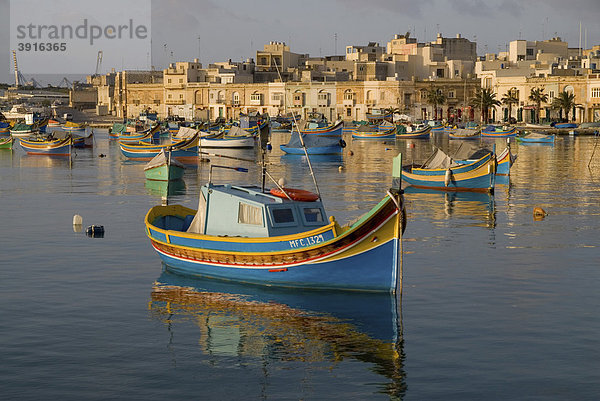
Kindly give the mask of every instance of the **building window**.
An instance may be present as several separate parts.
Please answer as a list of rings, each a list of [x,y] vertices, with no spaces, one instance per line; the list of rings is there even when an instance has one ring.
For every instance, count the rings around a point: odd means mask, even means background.
[[[555,92],[552,90],[550,90],[549,93],[549,98],[550,100],[554,98],[555,96]]]
[[[322,100],[326,101],[328,98],[328,93],[319,93],[318,96],[318,100]]]
[[[448,95],[447,97],[449,98],[453,98],[451,99],[455,98],[455,92],[453,91],[448,91]]]
[[[172,94],[168,94],[168,98],[171,99],[172,98]]]
[[[254,94],[251,94],[250,99],[250,100],[255,102],[260,101],[261,101],[261,99],[262,95],[258,93]]]
[[[180,94],[179,97],[181,99],[183,99],[183,94]]]
[[[354,93],[350,91],[348,91],[344,93],[344,100],[354,100]]]
[[[167,82],[168,83],[170,84],[172,81],[171,79],[168,79]]]
[[[596,98],[600,98],[600,87],[598,88],[592,88],[591,93],[591,97]]]
[[[181,77],[179,80],[179,83],[183,83],[183,79]]]

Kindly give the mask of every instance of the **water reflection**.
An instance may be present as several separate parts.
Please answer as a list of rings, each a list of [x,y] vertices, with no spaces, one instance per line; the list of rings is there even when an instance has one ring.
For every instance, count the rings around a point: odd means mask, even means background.
[[[185,194],[186,188],[185,182],[183,180],[167,181],[146,180],[144,185],[148,193],[153,196],[164,197],[172,196],[177,195],[181,195]]]
[[[414,203],[418,203],[436,220],[443,220],[451,217],[458,218],[466,218],[477,222],[471,223],[469,225],[493,228],[496,226],[496,212],[494,195],[488,193],[466,192],[452,192],[438,191],[431,189],[425,189],[409,186],[404,188],[405,194],[405,199]]]
[[[152,289],[149,307],[151,315],[165,324],[170,334],[170,347],[175,341],[175,334],[189,332],[183,326],[192,321],[197,326],[198,344],[202,353],[216,361],[219,357],[261,359],[263,367],[268,365],[267,361],[305,362],[335,368],[335,364],[347,359],[369,363],[371,370],[385,378],[378,391],[400,399],[406,391],[402,329],[401,302],[389,294],[352,293],[344,292],[306,291],[262,288],[212,280],[195,279],[178,276],[165,271],[157,280]]]

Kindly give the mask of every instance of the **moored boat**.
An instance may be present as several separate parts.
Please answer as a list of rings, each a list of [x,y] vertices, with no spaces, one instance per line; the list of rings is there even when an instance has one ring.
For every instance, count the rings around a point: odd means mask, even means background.
[[[417,125],[415,126],[411,125],[405,126],[401,126],[405,129],[400,129],[400,125],[396,132],[396,139],[426,139],[430,137],[430,133],[432,129],[431,125],[423,124],[421,125]]]
[[[396,136],[396,126],[382,128],[377,126],[367,125],[362,125],[352,131],[352,139],[394,139]]]
[[[62,156],[70,156],[72,149],[72,136],[69,134],[62,138],[53,139],[55,138],[38,138],[30,139],[20,138],[19,143],[25,152],[30,155],[39,155]]]
[[[320,198],[308,197],[310,192],[280,188],[276,191],[269,191],[257,186],[217,185],[210,182],[201,188],[198,211],[178,205],[156,206],[149,210],[145,219],[148,237],[168,270],[186,274],[271,286],[389,292],[396,292],[400,278],[399,245],[406,221],[402,194],[399,186],[389,190],[380,202],[355,223],[341,227],[332,216],[328,220]],[[401,162],[394,162],[395,182],[399,182]]]
[[[182,179],[185,170],[185,166],[174,158],[171,157],[170,150],[166,150],[163,148],[144,168],[145,177],[149,180],[166,181],[173,181]]]
[[[169,144],[164,144],[154,145],[141,143],[131,144],[123,143],[119,142],[119,146],[122,153],[125,156],[132,159],[148,161],[155,157],[163,149],[171,148],[172,156],[183,163],[189,162],[192,163],[197,162],[198,156],[198,150],[199,138],[197,132],[191,137],[179,140]]]
[[[555,139],[555,135],[553,134],[550,135],[542,133],[535,133],[531,132],[533,133],[528,133],[522,136],[517,136],[516,140],[522,143],[541,143],[550,144],[554,143]]]
[[[492,152],[487,152],[480,158],[474,162],[462,164],[455,161],[449,156],[441,150],[436,148],[434,152],[426,162],[422,165],[411,164],[403,167],[402,178],[411,185],[420,188],[426,188],[447,191],[493,192],[495,181],[495,174],[496,160]]]
[[[493,137],[500,138],[513,137],[517,135],[518,131],[516,127],[505,127],[490,125],[488,125],[481,130],[481,137]]]
[[[1,136],[0,139],[0,149],[12,149],[13,144],[15,139],[10,136]]]

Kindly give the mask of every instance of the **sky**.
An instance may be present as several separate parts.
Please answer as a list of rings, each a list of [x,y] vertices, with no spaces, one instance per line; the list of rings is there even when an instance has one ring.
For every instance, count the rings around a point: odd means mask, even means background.
[[[370,0],[305,0],[299,1],[277,0],[148,0],[151,5],[151,54],[126,61],[122,51],[108,46],[102,49],[104,56],[100,73],[106,73],[112,69],[163,69],[169,62],[199,59],[204,64],[226,60],[239,61],[255,57],[256,51],[271,41],[286,42],[292,52],[315,56],[342,55],[347,45],[365,45],[369,42],[377,42],[383,47],[396,34],[403,34],[408,31],[420,42],[433,41],[439,31],[444,37],[454,37],[458,34],[477,43],[477,54],[505,52],[509,41],[520,39],[534,41],[544,40],[558,36],[575,48],[579,47],[581,25],[581,47],[600,45],[600,0],[594,0]],[[0,49],[4,61],[0,66],[0,82],[14,82],[10,37],[10,0],[0,0]],[[64,61],[82,73],[93,74],[96,67],[96,56],[74,56]],[[30,72],[37,72],[44,63],[20,62],[19,66],[25,77]],[[79,4],[95,4],[99,1],[81,0]],[[130,9],[126,11],[135,17],[135,10]]]

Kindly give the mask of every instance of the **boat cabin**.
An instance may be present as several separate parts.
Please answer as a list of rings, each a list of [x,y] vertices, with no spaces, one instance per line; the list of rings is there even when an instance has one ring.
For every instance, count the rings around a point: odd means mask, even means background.
[[[210,183],[201,188],[198,212],[189,225],[188,232],[217,236],[269,237],[292,234],[312,230],[330,224],[320,200],[307,202],[301,201],[296,201],[262,192],[261,188],[256,186],[214,185]]]

